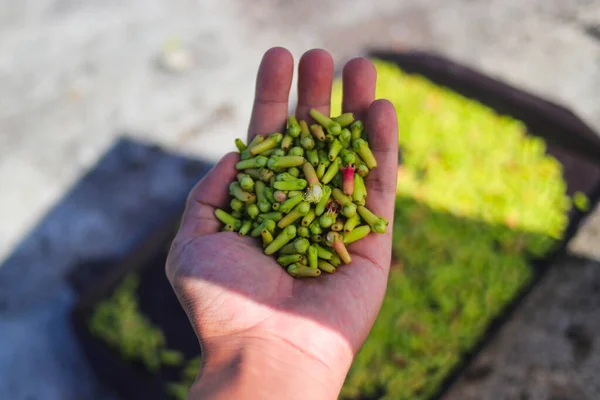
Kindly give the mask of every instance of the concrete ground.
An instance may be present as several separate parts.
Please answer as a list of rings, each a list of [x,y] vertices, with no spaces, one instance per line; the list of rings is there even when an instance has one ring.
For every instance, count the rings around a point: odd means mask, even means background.
[[[0,0],[0,228],[0,259],[4,258],[19,240],[108,147],[118,135],[125,133],[187,154],[215,159],[232,148],[232,139],[244,133],[251,108],[254,74],[263,51],[274,45],[287,46],[297,58],[309,47],[325,47],[339,62],[367,47],[409,46],[435,50],[572,108],[597,130],[600,126],[600,0],[455,0],[407,0],[361,1],[307,0],[300,2],[277,0],[144,1],[88,0]],[[552,271],[479,362],[489,366],[487,376],[461,383],[449,398],[498,398],[489,393],[504,393],[502,398],[597,399],[600,378],[585,375],[600,369],[598,317],[591,308],[599,293],[582,289],[598,278],[598,263],[567,257]],[[599,247],[595,244],[600,228],[598,212],[571,247],[579,255],[600,261]],[[588,352],[577,368],[571,368],[572,345],[583,341]],[[574,387],[570,395],[559,394],[564,386]],[[590,304],[579,300],[583,292],[590,294]],[[546,312],[534,311],[541,304]],[[549,353],[547,358],[531,355]]]

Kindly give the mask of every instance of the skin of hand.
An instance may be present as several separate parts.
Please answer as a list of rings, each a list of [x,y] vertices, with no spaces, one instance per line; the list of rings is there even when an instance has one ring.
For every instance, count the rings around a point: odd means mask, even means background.
[[[180,228],[172,245],[166,267],[167,275],[198,336],[202,348],[203,366],[189,396],[194,399],[336,399],[353,359],[365,340],[377,316],[385,293],[391,257],[391,245],[397,169],[398,138],[396,112],[388,100],[375,100],[376,69],[368,59],[354,58],[343,69],[343,112],[354,112],[356,118],[365,121],[371,147],[378,163],[367,179],[367,208],[390,221],[387,233],[370,235],[350,245],[351,264],[339,267],[334,275],[324,274],[314,279],[294,279],[270,256],[265,255],[256,239],[230,232],[220,232],[221,224],[213,215],[216,208],[226,208],[229,202],[228,185],[236,176],[234,165],[238,158],[236,153],[228,154],[191,190]],[[287,49],[276,47],[265,52],[258,71],[255,99],[247,137],[284,131],[288,112],[288,100],[294,67],[293,57]],[[314,107],[328,116],[334,68],[333,58],[325,50],[313,49],[302,55],[298,68],[298,98],[296,116],[312,124],[308,111]]]

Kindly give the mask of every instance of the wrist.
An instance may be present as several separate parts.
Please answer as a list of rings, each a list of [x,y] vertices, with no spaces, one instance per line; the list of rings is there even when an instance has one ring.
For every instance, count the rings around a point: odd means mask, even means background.
[[[198,380],[190,392],[190,399],[284,399],[337,399],[352,360],[352,354],[342,355],[330,365],[308,352],[281,338],[258,336],[247,336],[243,337],[228,337],[203,341],[203,366]]]

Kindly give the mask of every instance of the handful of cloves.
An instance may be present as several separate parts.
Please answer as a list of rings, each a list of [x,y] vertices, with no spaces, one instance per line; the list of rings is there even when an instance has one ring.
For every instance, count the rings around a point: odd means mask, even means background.
[[[365,180],[370,171],[378,166],[368,143],[368,135],[362,122],[354,119],[353,113],[345,113],[337,117],[330,118],[313,108],[309,114],[318,123],[310,126],[304,121],[299,121],[293,116],[288,117],[285,134],[273,133],[267,136],[255,136],[247,146],[239,138],[234,142],[240,153],[240,160],[236,165],[238,179],[230,184],[230,212],[218,208],[214,214],[224,225],[222,230],[261,238],[265,255],[275,255],[279,264],[293,277],[318,277],[322,272],[333,273],[340,264],[352,262],[346,245],[361,239],[371,232],[385,233],[389,221],[376,215],[364,206],[367,195]]]

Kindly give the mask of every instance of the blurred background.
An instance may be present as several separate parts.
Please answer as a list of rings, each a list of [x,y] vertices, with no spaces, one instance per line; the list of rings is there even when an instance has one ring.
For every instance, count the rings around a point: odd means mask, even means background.
[[[366,49],[395,49],[414,48],[434,51],[572,109],[599,132],[600,128],[600,0],[386,0],[382,1],[286,0],[125,1],[101,0],[0,0],[0,260],[6,259],[38,222],[123,134],[183,155],[213,161],[234,148],[233,139],[244,134],[251,110],[256,70],[264,50],[276,45],[289,48],[297,60],[305,50],[318,46],[331,52],[339,68],[348,57],[364,54]],[[579,285],[600,281],[597,262],[600,258],[600,215],[594,214],[569,246],[579,258],[568,258],[555,267],[493,343],[476,361],[483,378],[464,380],[447,395],[452,399],[485,398],[498,389],[510,399],[592,399],[600,386],[600,350],[598,317],[577,296]],[[36,315],[40,305],[55,302],[54,294],[13,289],[0,281],[8,307],[0,301],[0,399],[98,399],[112,396],[94,377],[65,327],[54,316],[53,309]],[[569,327],[589,351],[584,366],[578,369],[569,364],[573,349]],[[31,329],[54,330],[64,341],[40,341]],[[30,319],[25,323],[15,302],[26,294]],[[62,308],[74,301],[68,292],[57,292]],[[552,310],[537,319],[535,311],[545,306]],[[31,275],[37,273],[21,264]]]

